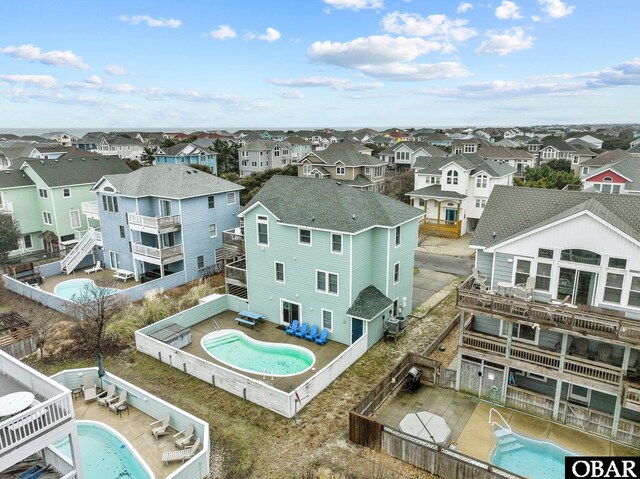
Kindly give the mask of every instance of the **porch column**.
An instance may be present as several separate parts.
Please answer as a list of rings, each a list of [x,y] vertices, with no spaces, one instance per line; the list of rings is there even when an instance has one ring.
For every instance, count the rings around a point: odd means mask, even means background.
[[[554,421],[558,421],[559,410],[561,397],[562,387],[563,382],[559,378],[556,382],[556,387],[554,399],[553,412],[553,416],[552,416]]]
[[[568,338],[568,334],[564,333],[563,334],[562,336],[561,347],[559,365],[559,372],[564,372],[564,367],[567,351]]]
[[[630,347],[625,347],[624,351],[622,364],[621,369],[621,377],[619,385],[619,390],[616,399],[612,429],[611,438],[616,440],[618,431],[621,409],[623,395],[625,394],[624,389],[624,379],[626,372],[628,368],[629,360],[631,350]]]
[[[456,358],[456,371],[455,390],[459,392],[460,388],[461,378],[462,356],[461,352],[458,352]],[[465,318],[466,314],[463,310],[460,314],[459,325],[459,345],[463,345],[463,337],[465,325]]]
[[[133,265],[134,279],[137,283],[139,280],[139,278],[137,264],[137,260],[133,259]]]
[[[437,222],[438,226],[440,224],[441,210],[441,202],[437,200],[434,200],[436,204],[437,210]]]
[[[84,473],[82,467],[78,436],[77,429],[74,428],[69,434],[71,454],[72,456],[72,462],[77,474],[77,479],[84,479]]]
[[[512,345],[513,329],[513,324],[509,321],[507,321],[507,336],[506,345],[505,358],[508,359],[510,358]]]

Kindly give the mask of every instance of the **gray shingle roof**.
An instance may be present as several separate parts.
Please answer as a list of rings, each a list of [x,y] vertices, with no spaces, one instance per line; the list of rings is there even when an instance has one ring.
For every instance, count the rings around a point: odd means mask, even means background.
[[[357,175],[354,180],[339,180],[344,184],[346,184],[355,187],[367,187],[372,186],[373,182],[363,175]]]
[[[287,142],[292,145],[312,145],[310,144],[312,143],[305,139],[298,136],[290,136],[286,138]]]
[[[31,186],[35,184],[23,171],[19,170],[5,170],[0,172],[0,189],[27,186]]]
[[[172,198],[183,198],[208,195],[218,193],[243,189],[243,187],[231,182],[182,164],[163,164],[150,167],[144,167],[126,174],[105,175],[105,179],[112,184],[120,195],[134,197],[145,197],[150,196]]]
[[[435,184],[431,185],[406,193],[406,196],[417,196],[445,198],[460,199],[466,198],[468,196],[452,191],[442,191],[441,185]]]
[[[344,141],[337,143],[332,143],[328,146],[326,150],[322,151],[331,151],[335,150],[342,151],[368,152],[370,152],[373,150],[357,142],[349,141]]]
[[[471,170],[472,175],[480,171],[483,171],[493,177],[501,177],[515,172],[516,168],[512,167],[507,163],[501,161],[486,159],[477,154],[459,154],[446,157],[418,157],[413,165],[419,174],[425,174],[438,175],[442,173],[439,169],[452,162],[456,163],[465,170]]]
[[[373,285],[370,285],[362,290],[358,295],[352,305],[347,312],[348,315],[363,319],[370,320],[374,319],[376,315],[380,314],[383,310],[392,305],[393,301],[385,295]]]
[[[592,158],[581,163],[580,166],[602,166],[625,159],[633,157],[627,151],[620,149],[615,149],[608,151],[604,152]]]
[[[384,165],[386,163],[381,160],[370,155],[363,154],[351,149],[326,149],[319,151],[315,151],[304,157],[305,158],[312,162],[312,164],[321,163],[320,161],[315,160],[314,155],[323,160],[325,164],[334,165],[339,162],[341,162],[346,166],[352,167]]]
[[[284,223],[302,226],[354,233],[374,226],[393,227],[420,216],[421,212],[414,208],[399,201],[375,192],[357,190],[337,180],[279,176],[272,177],[247,205],[244,212],[258,202],[269,210]]]
[[[640,158],[631,156],[624,159],[604,166],[592,172],[587,176],[591,177],[607,170],[612,170],[630,180],[626,185],[625,189],[637,191],[640,190]]]
[[[492,145],[490,146],[482,146],[477,153],[482,157],[490,159],[517,159],[530,160],[534,158],[534,156],[524,149],[514,149],[501,146]]]
[[[422,141],[404,141],[390,147],[395,151],[398,147],[402,146],[406,146],[413,152],[417,151],[420,149],[424,150],[427,154],[434,157],[447,156],[448,153],[437,147],[428,142]]]
[[[580,211],[589,210],[606,221],[616,226],[637,240],[640,240],[640,217],[637,213],[640,209],[640,195],[608,194],[504,186],[496,184],[476,228],[471,244],[475,246],[489,247]]]
[[[639,154],[640,152],[640,144],[638,144],[628,149],[627,152],[630,154]]]
[[[16,165],[22,165],[26,163],[49,187],[54,187],[94,183],[104,176],[110,174],[126,173],[131,171],[124,161],[117,157],[113,156],[97,156],[89,158],[73,158],[53,160],[27,159],[21,159],[16,162]]]
[[[575,151],[575,148],[570,144],[566,142],[562,139],[557,137],[552,136],[548,136],[542,139],[542,145],[541,150],[549,146],[553,147],[559,151]]]
[[[247,144],[239,149],[244,151],[249,150],[257,151],[262,150],[269,150],[273,149],[278,142],[272,140],[259,139],[247,142]]]

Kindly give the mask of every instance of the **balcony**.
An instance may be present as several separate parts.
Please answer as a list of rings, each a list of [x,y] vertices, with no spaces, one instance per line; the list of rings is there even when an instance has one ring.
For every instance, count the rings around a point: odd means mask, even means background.
[[[158,217],[140,215],[135,213],[128,213],[127,216],[130,229],[132,230],[154,234],[161,234],[179,230],[181,226],[181,215],[174,215]]]
[[[229,230],[223,232],[223,246],[228,253],[241,255],[245,253],[245,248],[244,227],[240,227]]]
[[[13,212],[13,206],[12,202],[5,202],[0,204],[0,214],[12,214]]]
[[[158,265],[168,264],[182,260],[184,256],[182,244],[168,247],[159,248],[143,245],[139,243],[132,243],[132,250],[134,259]]]
[[[97,201],[92,201],[90,202],[81,202],[81,212],[88,218],[99,220],[99,213]]]
[[[231,284],[239,286],[246,286],[247,283],[246,278],[246,261],[243,257],[243,259],[230,263],[225,266],[225,283]]]

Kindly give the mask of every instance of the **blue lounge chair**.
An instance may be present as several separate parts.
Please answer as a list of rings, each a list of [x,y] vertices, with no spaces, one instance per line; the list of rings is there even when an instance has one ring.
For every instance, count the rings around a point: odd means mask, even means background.
[[[321,332],[319,336],[315,340],[316,343],[322,345],[326,344],[328,340],[328,334],[329,332],[325,327]]]
[[[308,331],[309,325],[308,327],[308,323],[302,323],[301,327],[295,334],[296,337],[303,338],[305,337]]]
[[[40,468],[37,466],[31,466],[30,468],[18,475],[19,479],[24,479],[28,477],[37,471]]]
[[[298,330],[298,320],[294,320],[290,325],[286,327],[285,331],[287,335],[295,335],[295,334]]]
[[[36,479],[38,478],[46,472],[50,470],[50,466],[47,465],[37,470],[31,474],[27,476],[25,476],[25,479]]]
[[[306,333],[305,338],[306,339],[312,341],[314,341],[318,335],[318,327],[317,325],[313,325],[310,330],[310,331]]]

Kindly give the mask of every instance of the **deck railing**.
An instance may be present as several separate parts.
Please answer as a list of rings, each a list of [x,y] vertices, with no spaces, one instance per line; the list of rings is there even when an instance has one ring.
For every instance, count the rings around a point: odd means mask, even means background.
[[[139,243],[133,243],[132,248],[133,253],[150,258],[161,260],[166,260],[176,256],[182,255],[183,253],[182,245],[176,245],[168,247],[162,248],[157,248],[143,245]]]
[[[153,229],[161,229],[179,226],[181,223],[181,215],[174,215],[158,217],[146,216],[133,213],[128,213],[127,215],[129,226],[136,226],[145,227]]]
[[[234,228],[234,229],[223,232],[223,245],[233,246],[240,247],[244,246],[244,228]]]
[[[628,408],[640,412],[640,385],[627,383],[625,387],[623,399],[623,405]]]
[[[225,266],[225,280],[234,280],[246,285],[246,262],[244,258],[242,260],[231,263]]]
[[[98,205],[97,201],[91,201],[87,202],[81,202],[81,212],[86,215],[89,216],[98,216]]]

